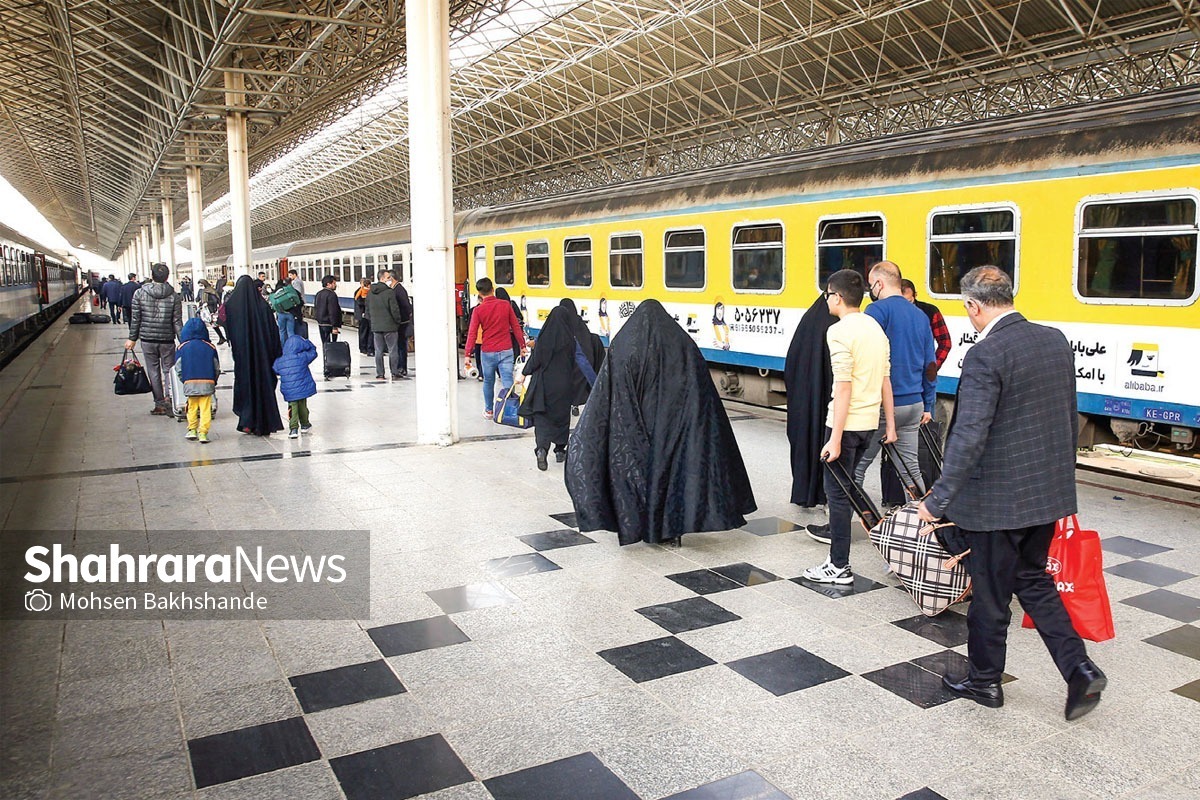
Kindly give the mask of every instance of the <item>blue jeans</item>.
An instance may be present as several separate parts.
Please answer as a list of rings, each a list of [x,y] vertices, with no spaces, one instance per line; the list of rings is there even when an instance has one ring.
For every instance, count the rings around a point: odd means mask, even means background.
[[[502,389],[506,390],[513,385],[513,374],[514,352],[510,349],[501,351],[492,352],[482,351],[480,359],[481,373],[483,377],[483,394],[486,412],[492,410],[495,398],[495,376],[498,370],[501,379]]]
[[[290,336],[295,335],[295,318],[290,312],[277,312],[277,322],[279,330],[281,345],[285,345],[287,340]]]
[[[834,566],[839,568],[848,566],[851,540],[851,522],[852,510],[849,498],[831,474],[828,468],[824,469],[824,487],[827,499],[831,545],[830,552],[830,560]],[[844,431],[841,440],[841,451],[838,460],[844,467],[852,481],[855,470],[865,451],[871,437],[875,436],[876,431]],[[832,431],[828,426],[825,430],[826,441],[832,436]]]

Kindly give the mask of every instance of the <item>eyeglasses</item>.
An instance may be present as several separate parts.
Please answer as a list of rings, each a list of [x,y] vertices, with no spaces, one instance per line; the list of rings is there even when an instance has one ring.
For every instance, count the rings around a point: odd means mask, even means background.
[[[823,299],[828,300],[832,296],[837,296],[841,297],[840,293],[828,290],[822,291]]]

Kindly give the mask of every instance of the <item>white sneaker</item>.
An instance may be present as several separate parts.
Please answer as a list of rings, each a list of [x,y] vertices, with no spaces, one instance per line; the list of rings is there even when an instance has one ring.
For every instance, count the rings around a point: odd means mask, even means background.
[[[295,439],[299,438],[299,429],[291,429],[288,436],[289,439]]]
[[[853,583],[854,577],[849,564],[841,568],[835,567],[828,558],[822,565],[805,570],[802,576],[805,580],[826,584],[847,585]]]

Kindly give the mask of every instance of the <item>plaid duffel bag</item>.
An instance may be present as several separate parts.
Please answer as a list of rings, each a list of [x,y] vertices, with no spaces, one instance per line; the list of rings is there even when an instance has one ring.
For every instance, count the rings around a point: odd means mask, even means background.
[[[970,551],[954,555],[947,551],[934,533],[939,525],[931,525],[920,521],[915,500],[899,508],[887,516],[869,531],[869,537],[904,587],[914,599],[923,614],[934,617],[950,606],[964,599],[970,590],[971,580],[962,560]]]

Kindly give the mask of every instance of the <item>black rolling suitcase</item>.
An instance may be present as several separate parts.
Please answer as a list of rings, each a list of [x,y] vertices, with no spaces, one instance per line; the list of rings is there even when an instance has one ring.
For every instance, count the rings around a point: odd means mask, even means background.
[[[970,590],[970,578],[962,559],[965,554],[951,554],[935,534],[951,525],[929,525],[919,519],[916,499],[881,517],[871,501],[846,471],[842,463],[826,463],[826,467],[847,496],[872,542],[889,565],[892,571],[926,616],[935,616],[966,597]],[[885,450],[895,450],[891,445],[884,445]]]
[[[331,341],[324,343],[323,351],[323,362],[324,376],[326,380],[337,377],[349,377],[351,373],[351,355],[349,343],[341,341]]]

